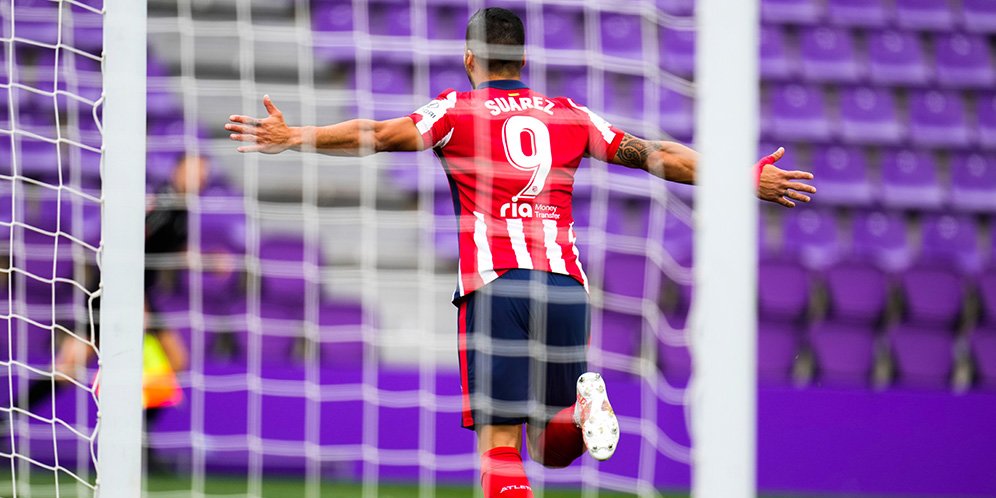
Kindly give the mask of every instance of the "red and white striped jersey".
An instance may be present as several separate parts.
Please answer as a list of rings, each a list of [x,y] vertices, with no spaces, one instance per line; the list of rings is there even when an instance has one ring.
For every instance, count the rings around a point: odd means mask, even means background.
[[[497,278],[508,269],[531,269],[570,275],[587,288],[587,279],[580,261],[573,228],[572,199],[574,175],[582,158],[588,155],[604,161],[614,157],[624,134],[585,107],[567,98],[550,98],[533,91],[517,80],[490,81],[471,92],[446,91],[411,115],[427,147],[432,147],[441,160],[451,185],[459,226],[459,277],[457,297],[466,295]]]

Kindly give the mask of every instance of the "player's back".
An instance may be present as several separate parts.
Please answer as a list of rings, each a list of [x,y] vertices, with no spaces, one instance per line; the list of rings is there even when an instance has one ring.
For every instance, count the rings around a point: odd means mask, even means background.
[[[531,90],[517,80],[492,81],[471,92],[447,91],[412,115],[427,145],[431,145],[442,161],[452,187],[456,212],[460,222],[460,295],[464,295],[496,278],[505,270],[517,268],[532,269],[570,275],[586,286],[586,278],[578,258],[571,209],[574,175],[582,158],[589,154],[603,160],[613,156],[623,133],[569,98],[551,98]]]

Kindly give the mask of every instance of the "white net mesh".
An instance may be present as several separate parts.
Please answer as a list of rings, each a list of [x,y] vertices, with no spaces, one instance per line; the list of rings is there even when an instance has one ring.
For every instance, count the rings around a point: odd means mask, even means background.
[[[150,2],[149,188],[160,199],[174,199],[189,215],[187,249],[151,255],[147,264],[159,274],[149,292],[153,328],[174,331],[190,349],[189,368],[179,375],[185,399],[149,422],[150,469],[181,477],[149,476],[149,496],[265,496],[298,484],[307,496],[445,495],[446,488],[477,489],[477,464],[473,433],[459,428],[461,407],[455,311],[450,302],[456,279],[456,225],[446,177],[432,154],[397,154],[348,159],[294,153],[238,156],[220,127],[230,114],[262,115],[261,96],[269,94],[292,124],[328,124],[354,117],[382,119],[407,115],[446,88],[470,89],[462,65],[465,20],[485,2],[457,0],[287,0],[278,2],[159,0]],[[590,368],[605,374],[624,433],[617,454],[604,464],[585,457],[567,469],[554,471],[526,463],[534,489],[614,490],[648,496],[688,485],[689,442],[684,422],[684,389],[691,371],[684,330],[690,295],[691,242],[689,192],[644,174],[585,159],[575,183],[575,216],[582,261],[593,284]],[[526,25],[528,62],[524,79],[538,92],[575,98],[631,134],[690,141],[692,73],[690,2],[669,1],[573,2],[552,1],[499,1],[521,15]],[[203,190],[177,191],[172,171],[183,156],[206,157],[210,172]]]
[[[96,396],[93,385],[95,358],[98,354],[94,304],[99,294],[97,265],[100,245],[100,166],[102,142],[98,124],[101,89],[102,2],[94,1],[7,0],[0,2],[1,62],[0,97],[3,101],[0,131],[0,248],[4,261],[1,286],[3,295],[0,370],[7,393],[0,404],[0,458],[0,496],[92,496],[96,480],[92,468],[95,456]]]

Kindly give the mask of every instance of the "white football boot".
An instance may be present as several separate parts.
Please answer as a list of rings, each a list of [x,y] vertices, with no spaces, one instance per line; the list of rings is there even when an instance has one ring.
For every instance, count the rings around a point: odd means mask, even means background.
[[[581,428],[584,442],[589,454],[594,458],[601,461],[606,460],[612,456],[617,447],[620,435],[618,421],[608,399],[604,380],[599,373],[587,372],[580,376],[577,382],[577,400],[574,413],[574,422]]]

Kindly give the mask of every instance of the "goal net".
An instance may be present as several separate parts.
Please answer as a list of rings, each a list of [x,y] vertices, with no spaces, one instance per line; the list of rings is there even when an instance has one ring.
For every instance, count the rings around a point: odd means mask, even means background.
[[[407,115],[446,88],[470,89],[462,64],[466,19],[484,2],[424,0],[405,1],[291,0],[272,2],[156,1],[150,2],[149,189],[153,192],[169,190],[180,157],[204,157],[207,180],[202,190],[179,196],[190,216],[187,252],[150,256],[148,266],[161,274],[150,294],[152,327],[177,331],[190,350],[189,369],[180,373],[184,401],[149,424],[148,442],[154,470],[183,476],[179,483],[160,485],[155,475],[149,477],[149,496],[271,495],[288,475],[308,495],[378,496],[399,485],[403,495],[433,496],[446,485],[476,489],[478,470],[473,433],[459,428],[461,406],[455,310],[450,303],[456,282],[456,226],[448,184],[433,154],[383,154],[361,159],[332,158],[313,154],[238,155],[221,126],[230,114],[263,115],[262,97],[268,93],[292,124],[327,124],[355,117],[382,119]],[[575,226],[593,303],[590,367],[607,377],[623,432],[618,453],[605,464],[584,458],[566,470],[552,472],[527,462],[534,488],[604,489],[657,497],[663,489],[688,487],[690,450],[685,421],[684,389],[691,371],[685,332],[691,281],[690,192],[637,172],[585,159],[575,180]],[[517,11],[527,26],[527,83],[545,94],[571,96],[635,135],[691,141],[692,2],[620,2],[607,9],[597,3],[514,1],[491,3]]]
[[[101,251],[101,159],[102,41],[103,7],[101,1],[6,0],[0,3],[0,98],[3,102],[0,129],[0,216],[0,291],[3,301],[0,313],[0,374],[5,392],[0,403],[0,496],[93,496],[95,483],[97,393],[93,385],[98,348],[95,304],[99,296],[99,255]]]
[[[136,209],[171,213],[167,232],[183,243],[147,244],[146,332],[160,348],[147,356],[169,366],[180,388],[146,412],[146,496],[377,496],[383,494],[434,496],[447,487],[477,490],[478,466],[473,433],[459,428],[461,407],[455,311],[450,302],[456,281],[457,231],[447,180],[432,154],[383,154],[357,160],[311,154],[238,155],[221,126],[230,114],[262,115],[261,97],[268,93],[292,124],[327,124],[354,117],[382,119],[407,115],[446,88],[470,89],[462,64],[465,20],[486,2],[475,0],[149,0],[147,205]],[[101,6],[69,0],[2,0],[6,113],[2,208],[8,331],[2,362],[10,394],[0,407],[11,437],[0,436],[0,454],[12,463],[4,478],[15,496],[86,496],[94,490],[95,388],[96,326],[94,322],[101,207],[99,108]],[[557,472],[526,463],[535,490],[581,487],[587,497],[605,490],[652,496],[689,487],[691,446],[686,425],[686,389],[692,370],[686,326],[691,297],[691,190],[640,173],[585,158],[574,182],[574,211],[580,256],[591,282],[592,326],[588,368],[606,376],[623,432],[618,452],[606,463],[585,458]],[[486,4],[513,9],[526,24],[528,61],[523,79],[546,95],[573,97],[631,134],[691,142],[694,51],[692,0],[590,2],[505,0]],[[73,375],[56,373],[71,343],[79,343]],[[47,393],[34,404],[30,392]]]

